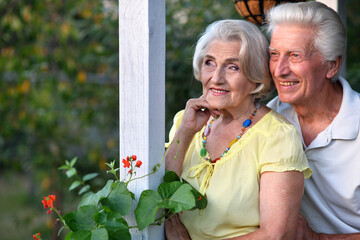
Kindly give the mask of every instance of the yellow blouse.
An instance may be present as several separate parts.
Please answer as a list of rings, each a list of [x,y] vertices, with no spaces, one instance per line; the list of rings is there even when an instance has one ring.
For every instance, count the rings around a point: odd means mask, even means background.
[[[221,239],[234,237],[246,234],[256,230],[259,225],[259,191],[260,175],[266,171],[274,171],[278,172],[289,171],[300,171],[304,173],[304,178],[311,177],[311,170],[308,165],[297,130],[282,116],[272,110],[246,132],[241,139],[232,145],[227,154],[214,164],[204,160],[199,154],[202,147],[202,135],[205,127],[195,135],[187,150],[183,164],[182,177],[198,190],[206,194],[208,202],[207,206],[200,214],[199,210],[186,211],[180,214],[180,218],[193,240],[202,239]],[[170,141],[172,140],[183,116],[184,111],[180,111],[175,117],[173,126],[170,132]]]

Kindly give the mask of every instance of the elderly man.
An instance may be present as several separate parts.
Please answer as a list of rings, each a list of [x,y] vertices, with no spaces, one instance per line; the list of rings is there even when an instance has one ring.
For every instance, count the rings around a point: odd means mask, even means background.
[[[339,70],[346,47],[346,32],[337,13],[322,3],[316,2],[307,2],[303,3],[290,3],[277,6],[269,11],[267,18],[267,30],[271,38],[269,50],[270,54],[270,70],[279,95],[268,104],[273,109],[282,114],[297,127],[303,138],[303,145],[313,174],[311,178],[305,181],[305,190],[301,207],[301,212],[308,222],[301,218],[298,233],[298,239],[360,239],[360,138],[359,134],[360,120],[360,94],[352,90],[348,82],[339,76]]]

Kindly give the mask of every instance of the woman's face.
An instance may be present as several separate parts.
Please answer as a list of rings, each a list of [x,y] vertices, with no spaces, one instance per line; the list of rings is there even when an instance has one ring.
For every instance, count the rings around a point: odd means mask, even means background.
[[[241,44],[239,41],[227,41],[213,40],[208,46],[201,68],[201,79],[203,87],[203,94],[211,107],[221,110],[223,109],[229,111],[238,109],[244,106],[248,107],[248,105],[251,101],[251,92],[256,88],[256,84],[251,82],[244,76],[240,70],[239,55]]]

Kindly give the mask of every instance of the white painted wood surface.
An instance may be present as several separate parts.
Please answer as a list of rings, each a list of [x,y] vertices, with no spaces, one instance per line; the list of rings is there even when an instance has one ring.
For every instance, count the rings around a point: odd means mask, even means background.
[[[142,176],[152,171],[153,166],[160,162],[164,151],[165,131],[165,0],[119,0],[119,71],[120,83],[119,87],[120,103],[120,170],[120,179],[127,177],[127,171],[123,169],[121,161],[125,156],[135,154],[143,163],[142,167],[138,169],[136,176]],[[156,189],[161,180],[164,173],[164,163],[159,172],[143,179],[132,182],[129,186],[130,190],[135,193],[137,200],[144,189]],[[154,239],[159,240],[164,239],[163,226],[152,226],[142,231],[132,230],[132,239]],[[133,215],[127,218],[129,225],[136,225],[135,219]],[[131,212],[136,208],[135,203]]]

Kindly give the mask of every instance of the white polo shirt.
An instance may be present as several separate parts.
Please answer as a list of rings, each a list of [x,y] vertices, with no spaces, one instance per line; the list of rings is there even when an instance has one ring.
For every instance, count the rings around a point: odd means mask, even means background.
[[[313,172],[311,178],[305,180],[305,190],[301,206],[301,213],[305,216],[313,230],[319,233],[335,234],[360,232],[360,138],[359,134],[360,122],[360,94],[352,90],[350,86],[346,80],[340,77],[340,82],[343,88],[343,95],[341,107],[339,112],[331,124],[313,140],[313,141],[308,147],[303,143],[304,149],[308,159],[309,165]],[[293,107],[289,104],[280,102],[279,98],[277,97],[268,103],[268,106],[284,116],[301,132],[297,115]]]

